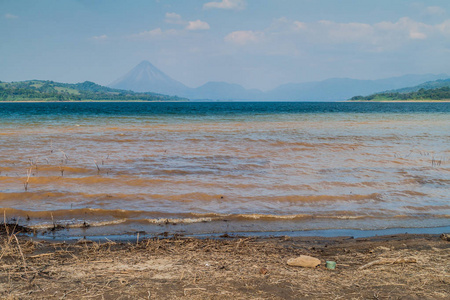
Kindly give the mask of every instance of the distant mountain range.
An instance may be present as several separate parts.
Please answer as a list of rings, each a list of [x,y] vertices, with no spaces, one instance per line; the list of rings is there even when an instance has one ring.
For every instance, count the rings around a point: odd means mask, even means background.
[[[291,83],[282,85],[272,90],[265,92],[255,89],[246,89],[240,85],[223,82],[209,82],[197,88],[190,88],[168,76],[147,61],[143,61],[127,74],[114,82],[108,87],[102,86],[89,81],[73,84],[39,80],[6,83],[0,81],[0,101],[24,101],[28,100],[45,101],[115,100],[120,101],[134,100],[155,101],[219,100],[280,101],[340,101],[349,99],[358,100],[376,100],[433,99],[448,99],[447,89],[450,85],[450,80],[446,74],[409,75],[377,80],[362,80],[343,78],[335,78],[322,81],[302,83]],[[432,89],[440,89],[435,91],[423,92]]]
[[[125,90],[130,90],[136,92],[150,92],[173,95],[184,94],[188,88],[180,82],[173,79],[161,71],[149,62],[147,61],[142,61],[142,62],[121,78],[120,78],[108,86],[113,88]]]
[[[153,92],[171,95],[175,95],[195,100],[271,100],[276,101],[280,100],[291,101],[339,101],[346,100],[356,95],[368,95],[382,91],[397,89],[413,86],[426,82],[442,79],[447,79],[449,76],[445,74],[406,75],[402,76],[376,80],[363,80],[344,78],[334,78],[321,81],[302,83],[291,83],[282,85],[272,90],[265,92],[255,89],[247,89],[237,84],[232,84],[224,82],[209,82],[197,88],[191,88],[186,86],[180,82],[173,79],[147,61],[143,61],[123,77],[112,83],[110,87],[139,92]]]
[[[0,82],[0,101],[75,101],[92,100],[109,101],[113,100],[120,101],[134,100],[147,101],[185,101],[188,99],[184,99],[174,96],[168,96],[149,92],[145,93],[136,93],[136,92],[110,88],[87,81],[80,83],[73,84],[39,80],[28,80],[30,81],[13,82],[9,83],[5,82]]]
[[[385,91],[386,92],[401,93],[405,93],[416,92],[422,89],[428,90],[446,87],[450,87],[450,78],[448,79],[441,79],[433,81],[429,81],[412,87],[400,88],[400,89]]]
[[[434,100],[439,101],[446,100],[450,100],[450,78],[445,80],[438,80],[426,82],[412,87],[408,87],[394,90],[390,90],[372,94],[367,96],[354,96],[349,100],[364,101],[389,101],[396,100],[394,101],[417,100]]]

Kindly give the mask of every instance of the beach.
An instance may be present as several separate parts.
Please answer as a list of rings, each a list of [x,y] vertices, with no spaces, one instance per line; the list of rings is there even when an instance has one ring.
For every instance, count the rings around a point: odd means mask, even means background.
[[[449,268],[450,242],[439,235],[394,235],[355,239],[351,237],[298,237],[256,238],[250,237],[226,236],[216,239],[202,239],[173,236],[139,240],[98,242],[84,239],[70,242],[42,240],[12,234],[11,227],[8,235],[3,228],[1,239],[0,294],[1,299],[256,299],[448,299],[450,295],[450,272]],[[320,259],[320,265],[315,268],[304,268],[287,265],[287,261],[300,255],[307,255]],[[332,270],[326,268],[325,261],[336,261],[336,269]]]

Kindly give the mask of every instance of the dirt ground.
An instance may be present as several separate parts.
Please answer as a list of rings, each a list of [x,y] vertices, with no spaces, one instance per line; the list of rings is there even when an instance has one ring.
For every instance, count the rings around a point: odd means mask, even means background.
[[[33,240],[5,229],[0,235],[0,298],[5,299],[450,299],[450,242],[437,235],[397,235],[359,239],[310,237],[306,238],[250,238],[226,237],[219,239],[200,239],[177,237],[160,239],[156,238],[124,243],[111,241],[100,243],[83,240],[71,243]],[[286,264],[287,260],[300,255],[308,255],[320,259],[322,264],[315,268],[292,267]],[[330,270],[325,267],[326,260],[337,261],[336,270]]]

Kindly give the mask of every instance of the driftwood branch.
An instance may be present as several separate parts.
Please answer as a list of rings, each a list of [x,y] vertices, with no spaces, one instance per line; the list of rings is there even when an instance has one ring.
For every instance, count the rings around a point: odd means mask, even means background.
[[[364,265],[359,268],[360,270],[364,269],[377,265],[397,264],[408,263],[415,263],[417,262],[416,258],[410,257],[408,258],[400,258],[382,259],[376,260]]]

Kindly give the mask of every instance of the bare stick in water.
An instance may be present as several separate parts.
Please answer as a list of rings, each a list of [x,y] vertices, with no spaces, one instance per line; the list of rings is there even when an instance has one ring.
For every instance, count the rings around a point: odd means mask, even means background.
[[[24,183],[24,188],[26,192],[28,190],[28,186],[29,182],[32,172],[32,165],[31,167],[27,169],[27,178],[25,182]]]
[[[435,166],[440,166],[442,164],[442,160],[435,159],[435,157],[433,154],[432,160],[432,164],[433,168]]]
[[[94,160],[94,163],[97,169],[97,175],[100,174],[101,169],[100,168],[96,160]]]
[[[59,168],[61,173],[61,177],[65,176],[64,175],[64,160],[61,160],[61,165],[60,163]]]
[[[31,168],[34,167],[37,174],[38,171],[38,167],[37,165],[38,161],[38,158],[36,158],[33,160],[34,159],[29,159],[30,166]]]
[[[109,159],[110,154],[108,153],[105,159],[102,159],[102,165],[104,165],[104,161]]]
[[[60,149],[58,150],[63,154],[66,164],[68,160],[68,157],[64,151]]]

